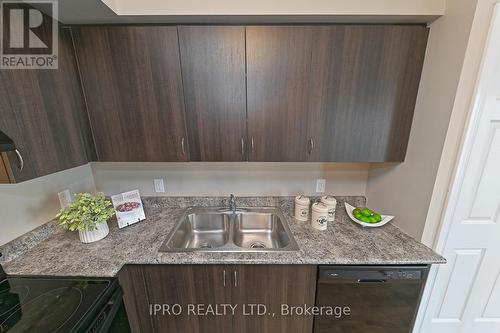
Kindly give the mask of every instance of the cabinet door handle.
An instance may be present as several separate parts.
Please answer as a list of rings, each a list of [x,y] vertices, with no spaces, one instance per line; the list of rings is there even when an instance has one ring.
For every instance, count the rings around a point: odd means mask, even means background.
[[[309,148],[308,153],[311,154],[314,148],[314,142],[312,138],[310,138],[309,141]]]
[[[223,270],[223,285],[225,288],[226,284],[226,272],[227,271]]]
[[[183,136],[181,140],[181,145],[182,155],[185,155],[186,154],[185,145],[185,139]]]
[[[19,150],[17,149],[15,149],[15,153],[16,153],[18,160],[18,164],[19,162],[18,166],[20,171],[22,171],[24,168],[24,160]]]
[[[234,287],[237,287],[237,272],[236,271],[232,272],[234,273]]]
[[[252,136],[251,141],[251,153],[254,153],[254,139]]]
[[[244,154],[244,139],[242,136],[241,141],[241,154],[244,159],[245,152]]]

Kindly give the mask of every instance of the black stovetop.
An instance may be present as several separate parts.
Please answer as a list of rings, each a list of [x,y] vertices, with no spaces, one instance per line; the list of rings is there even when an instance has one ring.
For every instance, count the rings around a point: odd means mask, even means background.
[[[113,285],[117,283],[110,279],[76,279],[54,278],[10,277],[0,282],[0,332],[65,332],[79,332],[85,329],[93,319],[93,313],[102,307],[101,301],[108,299],[107,295],[113,291]]]

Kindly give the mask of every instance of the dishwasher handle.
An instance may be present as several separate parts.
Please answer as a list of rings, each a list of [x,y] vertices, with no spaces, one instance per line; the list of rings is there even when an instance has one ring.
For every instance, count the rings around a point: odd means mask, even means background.
[[[360,283],[384,283],[388,281],[385,279],[368,279],[364,278],[366,279],[358,279],[357,282]]]

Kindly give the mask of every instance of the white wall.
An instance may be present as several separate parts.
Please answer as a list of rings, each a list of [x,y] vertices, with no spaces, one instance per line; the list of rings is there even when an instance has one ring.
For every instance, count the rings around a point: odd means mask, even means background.
[[[227,0],[210,1],[202,0],[185,0],[181,1],[171,0],[144,0],[139,2],[135,0],[102,0],[107,6],[119,15],[267,15],[271,14],[280,15],[297,15],[310,14],[333,15],[442,15],[445,8],[445,0],[276,0],[272,1],[264,0],[243,1]]]
[[[327,178],[327,192],[339,195],[365,195],[368,165],[360,164],[292,163],[92,163],[87,165],[71,169],[18,184],[0,185],[0,246],[54,218],[60,207],[57,193],[68,188],[72,194],[85,191],[103,191],[109,195],[133,189],[139,189],[144,196],[153,196],[157,195],[178,196],[226,195],[232,193],[239,195],[293,195],[299,193],[314,194],[316,178]],[[165,178],[166,192],[161,194],[154,192],[153,178]]]
[[[29,231],[45,223],[54,218],[60,208],[58,197],[57,193],[68,188],[72,194],[79,192],[95,190],[91,169],[89,165],[85,165],[28,181],[18,184],[0,185],[0,246]]]
[[[500,0],[478,0],[468,45],[451,117],[432,194],[431,200],[422,237],[422,242],[432,248],[435,244],[435,238],[440,225],[442,215],[446,201],[449,187],[456,163],[457,155],[462,143],[464,128],[474,101],[472,99],[486,41],[494,5]]]
[[[369,207],[396,216],[395,224],[417,239],[421,238],[424,227],[445,137],[454,103],[475,10],[477,0],[448,0],[446,4],[446,14],[431,24],[428,44],[411,133],[405,163],[393,165],[373,165],[369,173],[366,193]]]
[[[196,163],[91,163],[96,189],[110,195],[133,189],[140,189],[141,195],[150,196],[155,195],[178,196],[228,195],[232,192],[236,195],[294,195],[298,193],[315,194],[316,178],[327,178],[327,193],[332,193],[338,195],[365,195],[368,166],[364,164],[318,163],[262,163],[244,162],[222,163],[214,162],[206,163],[198,162]],[[165,178],[166,193],[154,193],[153,178]]]

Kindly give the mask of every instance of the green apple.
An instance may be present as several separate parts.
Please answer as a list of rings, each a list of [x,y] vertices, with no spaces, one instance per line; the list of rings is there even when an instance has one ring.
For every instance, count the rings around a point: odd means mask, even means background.
[[[371,209],[365,208],[362,210],[361,211],[362,215],[366,217],[369,217],[373,215],[373,211],[369,210]]]

